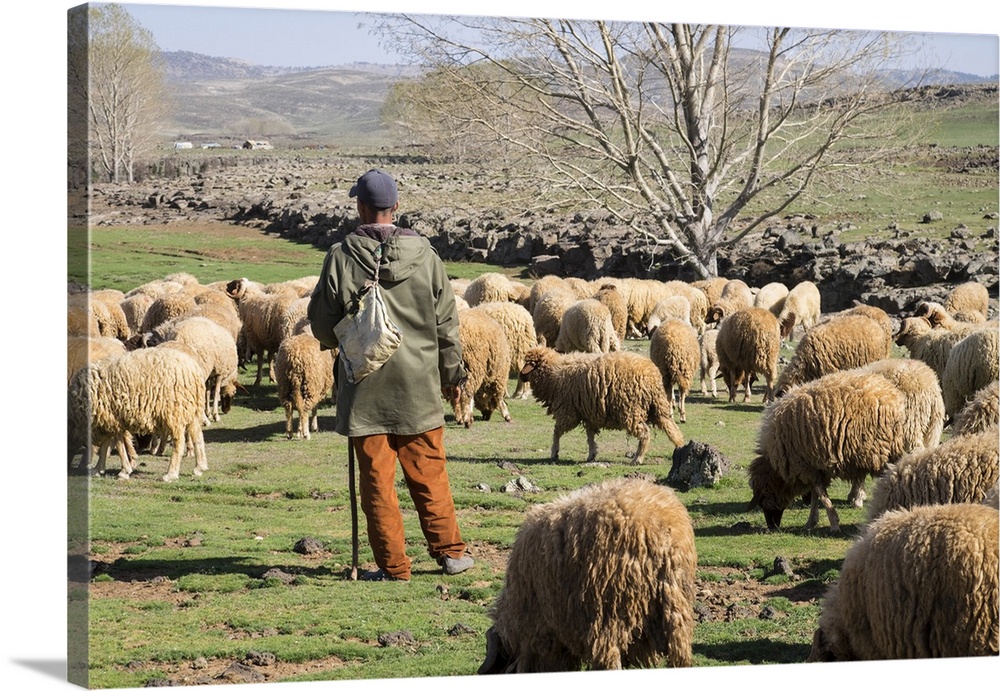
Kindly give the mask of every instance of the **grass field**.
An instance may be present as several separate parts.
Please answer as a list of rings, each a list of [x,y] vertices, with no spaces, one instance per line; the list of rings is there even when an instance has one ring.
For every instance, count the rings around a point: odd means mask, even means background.
[[[95,562],[89,600],[90,682],[94,687],[139,686],[156,679],[188,684],[239,681],[385,678],[473,674],[483,658],[489,607],[502,587],[506,556],[527,507],[604,478],[639,473],[664,481],[673,448],[661,432],[654,437],[647,465],[635,467],[627,461],[637,442],[618,430],[600,433],[598,462],[585,465],[586,443],[582,428],[563,437],[560,462],[549,462],[552,422],[535,400],[509,401],[512,422],[477,420],[469,430],[456,425],[448,411],[445,436],[451,481],[463,536],[471,545],[478,565],[457,577],[443,577],[426,552],[409,498],[401,492],[414,578],[409,584],[352,582],[344,579],[351,552],[345,439],[330,431],[336,411],[329,402],[320,410],[320,431],[309,441],[285,439],[283,414],[272,383],[253,386],[253,371],[247,370],[233,411],[205,430],[209,471],[197,480],[191,474],[193,460],[185,460],[178,483],[160,482],[167,458],[142,455],[139,471],[129,481],[118,481],[113,457],[109,476],[92,478],[90,493],[90,558]],[[824,515],[817,530],[803,530],[807,509],[798,505],[786,513],[782,532],[766,533],[762,515],[745,511],[750,496],[745,477],[762,408],[759,390],[750,404],[731,404],[697,394],[689,398],[685,437],[717,447],[733,465],[719,486],[679,493],[694,523],[699,560],[698,599],[706,613],[695,631],[694,666],[796,663],[806,659],[824,587],[836,577],[841,559],[863,523],[863,511],[846,505],[847,485],[836,481],[831,490],[845,532],[829,536]],[[174,271],[192,272],[202,283],[244,275],[264,283],[318,273],[322,252],[232,225],[196,228],[172,226],[145,229],[95,228],[91,235],[93,286],[126,289]],[[259,678],[231,665],[262,654],[274,655],[273,664],[249,667]],[[293,547],[306,536],[319,540],[325,548],[317,554],[299,554]],[[402,647],[379,645],[379,637],[408,631],[413,640]],[[539,489],[535,492],[502,491],[521,474]],[[790,560],[796,577],[771,573],[777,556]],[[497,267],[466,265],[448,267],[453,275],[471,275]],[[361,517],[361,565],[374,569]],[[648,353],[648,341],[628,341],[629,350]]]

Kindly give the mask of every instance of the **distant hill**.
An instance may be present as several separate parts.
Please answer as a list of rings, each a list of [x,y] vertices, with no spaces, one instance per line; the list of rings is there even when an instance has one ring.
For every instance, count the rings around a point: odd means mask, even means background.
[[[225,139],[293,137],[319,143],[376,137],[382,133],[379,111],[393,83],[418,76],[419,67],[358,63],[347,65],[298,68],[263,66],[236,59],[210,56],[186,51],[162,52],[172,99],[172,123],[163,131],[166,137]],[[936,70],[923,83],[948,84],[970,84],[996,82],[998,77],[986,78],[952,71]],[[884,73],[887,87],[915,82],[914,72],[894,71]]]

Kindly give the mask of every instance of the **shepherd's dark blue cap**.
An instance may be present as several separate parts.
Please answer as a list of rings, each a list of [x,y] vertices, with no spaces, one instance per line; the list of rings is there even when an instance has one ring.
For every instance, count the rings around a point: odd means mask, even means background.
[[[378,209],[386,209],[391,208],[398,202],[398,189],[395,180],[385,171],[373,168],[360,177],[349,193],[350,198],[357,197],[360,201],[371,207]]]

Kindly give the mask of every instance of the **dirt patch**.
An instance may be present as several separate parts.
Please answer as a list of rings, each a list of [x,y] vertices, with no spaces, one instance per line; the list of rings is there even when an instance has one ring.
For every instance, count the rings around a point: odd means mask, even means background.
[[[242,660],[199,658],[191,662],[173,663],[132,662],[122,667],[125,671],[147,675],[155,674],[154,681],[149,682],[146,686],[167,686],[212,685],[293,681],[297,677],[307,674],[313,674],[344,667],[346,663],[338,657],[334,656],[297,663],[286,662],[263,655],[251,655]]]

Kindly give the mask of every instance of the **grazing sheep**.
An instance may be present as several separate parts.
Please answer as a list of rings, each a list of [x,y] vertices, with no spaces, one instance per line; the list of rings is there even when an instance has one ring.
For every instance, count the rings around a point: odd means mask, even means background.
[[[949,353],[941,378],[941,386],[946,415],[950,418],[954,417],[978,391],[1000,377],[1000,329],[990,328],[971,333],[953,346]]]
[[[577,301],[576,295],[566,288],[555,288],[547,291],[538,297],[532,314],[538,345],[553,345],[558,337],[561,322],[565,311]]]
[[[563,314],[553,348],[559,352],[582,352],[601,353],[621,350],[621,345],[617,338],[609,309],[601,302],[593,298],[576,301],[567,308]]]
[[[735,279],[726,282],[718,299],[709,305],[705,319],[706,324],[718,324],[726,317],[738,311],[754,307],[755,298],[752,292],[745,282]]]
[[[511,351],[503,326],[485,312],[473,308],[458,312],[458,331],[467,378],[458,388],[458,397],[451,402],[456,421],[468,428],[473,424],[473,405],[481,412],[483,419],[488,421],[494,411],[499,410],[505,421],[510,423],[511,417],[505,401],[511,358]]]
[[[559,288],[567,291],[573,295],[573,291],[565,284],[565,280],[561,277],[552,274],[543,276],[533,283],[530,290],[528,308],[533,315],[538,302],[545,293],[552,289]]]
[[[528,352],[520,375],[531,383],[534,396],[555,420],[550,459],[558,460],[559,438],[582,423],[586,431],[588,443],[588,462],[592,462],[597,456],[596,435],[601,429],[623,429],[638,439],[638,446],[633,458],[633,464],[642,464],[650,439],[650,423],[664,431],[675,446],[684,446],[683,436],[669,414],[669,404],[659,371],[648,357],[625,351],[597,354],[576,353],[563,355],[541,345]]]
[[[717,350],[718,329],[706,330],[699,338],[700,342],[700,360],[699,367],[702,395],[707,395],[706,379],[711,382],[712,397],[717,399],[717,378],[720,367]]]
[[[674,388],[676,385],[679,404],[679,421],[686,422],[685,400],[691,388],[695,373],[699,367],[701,354],[697,333],[694,328],[684,321],[674,318],[668,318],[651,333],[649,348],[649,357],[661,372],[664,388],[668,396],[671,416],[674,408]]]
[[[307,310],[310,299],[309,297],[302,297],[287,304],[285,309],[279,319],[278,329],[280,342],[296,333],[296,327],[303,319],[307,319]]]
[[[525,284],[515,281],[511,281],[511,288],[510,301],[515,303],[528,310],[528,306],[530,298],[531,288]]]
[[[874,486],[868,516],[870,522],[890,510],[926,505],[954,503],[980,503],[1000,478],[1000,439],[995,428],[976,434],[955,436],[934,448],[916,449],[885,469]]]
[[[970,402],[965,405],[954,417],[951,428],[953,435],[972,434],[1000,426],[1000,381],[996,380],[979,390]]]
[[[205,384],[208,394],[206,400],[206,414],[209,420],[218,422],[220,418],[220,405],[223,412],[229,412],[238,377],[238,356],[236,343],[226,329],[206,317],[188,317],[160,325],[146,340],[145,346],[153,347],[166,342],[177,341],[190,348],[205,371]]]
[[[226,287],[226,294],[235,301],[241,319],[247,352],[257,355],[257,371],[254,385],[258,387],[261,383],[264,359],[269,363],[269,377],[273,382],[273,375],[270,365],[274,355],[280,345],[282,334],[282,319],[289,306],[300,298],[296,292],[286,287],[272,287],[273,292],[266,292],[264,288],[244,277],[229,282]]]
[[[578,300],[588,299],[592,297],[594,292],[589,282],[583,279],[576,277],[568,277],[564,279],[564,285],[570,289],[577,297]]]
[[[730,280],[723,277],[716,277],[712,278],[696,281],[691,284],[694,288],[698,289],[705,294],[708,305],[714,304],[721,296],[723,289]]]
[[[782,283],[778,282],[773,282],[765,285],[758,291],[754,298],[753,306],[769,310],[776,316],[780,313],[784,305],[784,301],[790,289]]]
[[[923,361],[933,369],[939,378],[943,377],[943,373],[951,348],[963,338],[963,334],[944,329],[934,329],[926,317],[907,317],[901,320],[899,329],[894,336],[895,343],[907,349],[911,357]]]
[[[706,318],[709,307],[709,299],[705,293],[692,285],[678,280],[671,280],[664,284],[673,294],[687,298],[690,305],[690,322],[700,335],[706,328]]]
[[[178,319],[191,313],[197,306],[192,296],[184,292],[175,292],[156,298],[145,313],[137,333],[147,333],[152,331],[158,326],[169,321]]]
[[[982,316],[982,321],[986,321],[989,317],[989,295],[985,286],[975,281],[970,281],[959,285],[952,289],[945,298],[943,305],[950,315],[956,316],[960,314],[969,315],[976,314]]]
[[[463,296],[471,308],[485,302],[508,302],[511,298],[511,283],[507,276],[493,272],[487,272],[475,278],[466,288]]]
[[[676,318],[690,325],[691,323],[691,305],[689,299],[681,295],[673,295],[662,300],[655,305],[647,320],[646,327],[647,336],[651,335],[663,322],[666,318]]]
[[[626,299],[615,283],[603,282],[596,292],[594,297],[608,308],[616,336],[621,344],[625,343],[628,317],[628,309]]]
[[[101,448],[97,469],[102,471],[107,452],[113,442],[117,444],[122,458],[122,471],[118,477],[128,477],[135,467],[128,453],[123,453],[122,445],[128,434],[136,435],[151,434],[163,439],[172,438],[174,445],[167,472],[162,478],[166,482],[178,479],[181,459],[184,455],[186,438],[192,441],[196,463],[194,474],[199,477],[207,468],[202,423],[205,407],[205,385],[201,365],[180,350],[171,348],[143,348],[99,361],[81,369],[71,380],[69,388],[70,452],[84,444],[88,423],[93,443]],[[85,463],[89,466],[89,447],[85,452]]]
[[[721,371],[729,391],[729,402],[735,402],[737,389],[744,386],[744,403],[749,401],[751,396],[751,381],[754,374],[762,374],[765,380],[764,404],[774,399],[774,384],[777,378],[777,365],[781,339],[778,319],[768,310],[752,307],[731,314],[720,322],[716,346]]]
[[[808,661],[888,660],[998,655],[998,510],[978,504],[953,504],[920,507],[890,512],[870,524],[846,553],[837,582],[827,589]]]
[[[817,324],[821,316],[821,297],[817,287],[812,281],[803,281],[792,288],[786,296],[782,308],[777,316],[781,327],[781,339],[791,339],[796,326],[801,326],[804,333]]]
[[[139,332],[141,328],[144,317],[149,308],[155,300],[152,296],[143,293],[139,293],[122,299],[120,306],[126,318],[130,336]]]
[[[112,356],[123,354],[126,350],[125,345],[117,338],[102,337],[70,336],[67,343],[67,382],[80,369],[90,363]]]
[[[101,335],[105,337],[109,337],[124,341],[131,335],[131,330],[125,313],[121,306],[121,301],[125,298],[122,292],[116,290],[107,289],[90,292],[90,299],[96,309],[95,314],[98,320],[98,328]]]
[[[321,349],[320,342],[307,330],[297,332],[284,339],[275,354],[274,367],[278,398],[285,410],[286,422],[286,435],[289,440],[293,437],[293,413],[298,412],[297,436],[301,439],[311,439],[310,431],[318,431],[318,405],[330,395],[334,386],[334,364],[335,350]]]
[[[453,278],[455,279],[448,279],[456,298],[458,297],[465,298],[465,292],[472,281],[469,279],[463,279]]]
[[[923,433],[907,419],[913,414],[909,408],[907,395],[886,376],[856,369],[832,373],[792,389],[764,409],[757,444],[757,456],[749,465],[749,482],[753,496],[750,507],[761,507],[769,530],[779,529],[783,512],[793,500],[809,490],[813,493],[806,529],[813,529],[818,521],[818,504],[822,503],[827,512],[832,533],[839,533],[839,517],[827,494],[827,488],[834,477],[860,483],[868,476],[880,474],[885,466],[922,445]]]
[[[96,319],[92,318],[92,314],[88,303],[72,295],[68,301],[67,310],[67,335],[70,337],[99,337],[101,336]]]
[[[489,614],[494,622],[486,634],[488,652],[478,674],[546,672],[654,667],[665,657],[667,667],[685,667],[691,665],[697,556],[692,525],[686,509],[670,489],[639,479],[614,478],[531,508],[516,536],[507,566],[504,586]]]
[[[846,316],[839,316],[820,323],[807,332],[799,342],[789,364],[782,370],[775,387],[775,395],[780,396],[790,388],[832,372],[858,367],[891,356],[891,339],[881,324],[866,316],[853,314]]]
[[[510,347],[510,369],[507,377],[514,377],[517,382],[512,398],[523,399],[527,398],[530,392],[530,386],[519,378],[519,372],[524,363],[524,358],[528,350],[537,345],[537,338],[532,317],[526,308],[514,302],[488,302],[479,304],[475,309],[485,313],[497,321],[503,329]]]
[[[915,448],[923,447],[932,448],[940,443],[944,422],[944,406],[941,389],[933,372],[926,364],[918,360],[905,358],[888,358],[874,362],[857,369],[858,372],[876,374],[884,377],[899,389],[904,394],[909,415],[906,423],[907,427],[906,437],[917,441]]]
[[[965,335],[969,334],[984,327],[986,320],[972,322],[959,320],[955,318],[939,303],[927,301],[921,301],[916,307],[912,316],[919,317],[925,317],[934,329],[944,329]]]
[[[649,316],[658,302],[677,293],[675,289],[662,282],[651,279],[630,279],[627,296],[628,316],[626,333],[640,336],[645,333]]]

